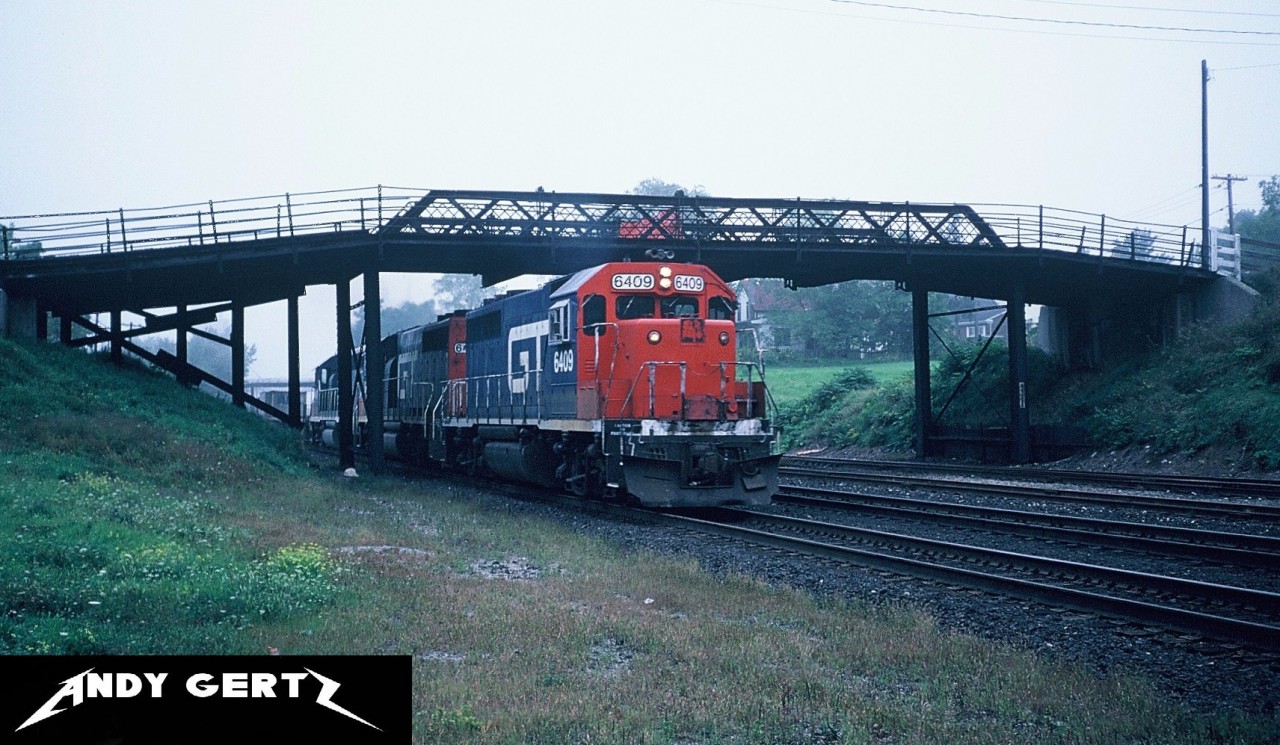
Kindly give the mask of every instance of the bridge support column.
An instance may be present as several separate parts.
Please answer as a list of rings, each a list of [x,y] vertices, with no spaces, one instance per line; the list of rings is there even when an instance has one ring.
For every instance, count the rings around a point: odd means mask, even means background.
[[[912,288],[913,348],[915,392],[915,449],[918,457],[925,457],[931,454],[929,435],[932,421],[928,310],[928,291],[924,289]]]
[[[367,268],[364,274],[364,292],[366,407],[368,422],[368,437],[367,448],[370,470],[374,473],[382,472],[385,461],[383,434],[383,424],[385,393],[384,355],[381,344],[382,334],[380,318],[380,277],[376,264]]]
[[[300,359],[299,318],[299,299],[296,295],[287,299],[287,327],[288,385],[288,415],[289,425],[295,428],[301,428],[302,424],[301,380]]]
[[[1010,418],[1011,448],[1010,458],[1013,463],[1026,463],[1031,461],[1030,426],[1027,393],[1028,364],[1027,359],[1025,304],[1025,285],[1023,279],[1016,279],[1011,283],[1007,305],[1007,325],[1009,350]]]
[[[71,345],[73,335],[72,328],[73,316],[69,313],[63,310],[59,315],[59,334],[61,343],[66,346]]]
[[[180,362],[185,365],[188,361],[188,344],[187,325],[181,322],[176,329],[175,348],[176,356]],[[187,305],[181,305],[177,307],[177,314],[181,317],[185,318],[187,313]]]
[[[0,289],[0,334],[7,338],[28,339],[38,338],[39,314],[36,298],[7,293]]]
[[[338,409],[337,440],[339,452],[339,469],[354,468],[355,463],[353,434],[354,382],[352,358],[351,307],[350,278],[344,277],[337,281],[336,291],[338,389]]]
[[[233,405],[239,408],[245,408],[246,393],[245,388],[245,368],[244,305],[243,301],[235,300],[232,307],[231,348],[231,378]]]
[[[111,321],[110,348],[110,359],[113,364],[120,364],[122,361],[122,312],[119,310],[113,310],[110,315]]]

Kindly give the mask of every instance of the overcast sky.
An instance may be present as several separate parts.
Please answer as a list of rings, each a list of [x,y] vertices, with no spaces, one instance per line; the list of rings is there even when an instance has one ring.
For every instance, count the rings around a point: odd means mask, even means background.
[[[0,12],[0,215],[140,207],[367,186],[625,192],[647,177],[705,187],[713,196],[842,198],[893,201],[1039,204],[1198,227],[1200,164],[1200,62],[1209,60],[1210,171],[1250,176],[1235,186],[1236,209],[1259,207],[1257,180],[1280,171],[1280,4],[1269,0],[903,0],[562,0],[361,2],[68,2],[8,0]],[[252,377],[284,375],[282,310],[270,305],[250,313],[248,339],[259,347]],[[334,349],[332,288],[311,288],[304,303],[304,368],[317,363]],[[387,301],[421,299],[423,281],[387,276]],[[1212,191],[1214,225],[1225,224],[1225,190]]]

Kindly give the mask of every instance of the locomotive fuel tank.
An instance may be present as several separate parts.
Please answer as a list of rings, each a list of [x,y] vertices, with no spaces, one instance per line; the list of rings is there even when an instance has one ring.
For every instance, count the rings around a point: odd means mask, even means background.
[[[551,449],[542,439],[532,439],[525,442],[515,441],[490,441],[483,444],[483,457],[485,466],[504,479],[529,483],[549,488],[558,485]]]

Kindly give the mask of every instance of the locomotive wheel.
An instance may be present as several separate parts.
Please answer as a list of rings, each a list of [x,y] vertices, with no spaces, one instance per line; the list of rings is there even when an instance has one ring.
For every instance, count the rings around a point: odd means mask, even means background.
[[[572,474],[565,482],[569,492],[578,497],[598,497],[602,495],[603,491],[602,472],[595,460],[587,455],[579,454],[574,458]]]

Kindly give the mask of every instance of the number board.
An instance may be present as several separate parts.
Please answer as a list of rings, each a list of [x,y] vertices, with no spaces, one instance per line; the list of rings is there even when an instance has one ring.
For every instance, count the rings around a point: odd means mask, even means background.
[[[651,290],[654,286],[654,278],[652,274],[636,273],[619,273],[613,275],[611,283],[613,289],[618,290]]]
[[[696,275],[676,275],[674,278],[674,287],[676,291],[695,292],[703,292],[705,285],[704,278]]]

